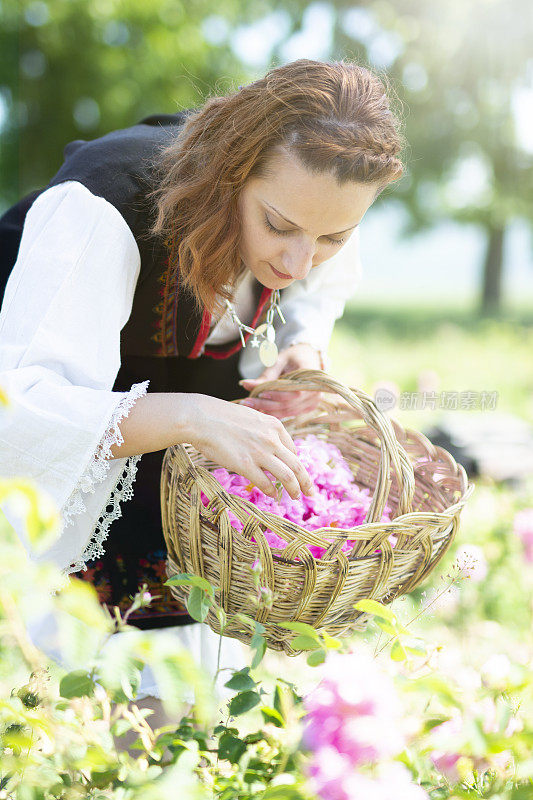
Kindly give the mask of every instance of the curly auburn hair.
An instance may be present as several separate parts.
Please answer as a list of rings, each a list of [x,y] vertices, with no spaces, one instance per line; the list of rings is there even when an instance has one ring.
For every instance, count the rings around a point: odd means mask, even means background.
[[[168,248],[173,279],[179,273],[182,284],[192,292],[199,308],[222,312],[223,299],[232,299],[229,288],[241,271],[241,261],[238,251],[241,229],[238,208],[239,195],[248,177],[267,177],[270,157],[283,146],[312,172],[332,172],[340,185],[348,181],[378,184],[380,191],[401,176],[403,169],[399,154],[404,142],[398,117],[391,110],[384,83],[369,70],[354,63],[342,61],[329,62],[299,59],[268,71],[265,76],[229,95],[210,97],[202,107],[190,113],[176,138],[159,153],[154,165],[158,188],[149,195],[155,203],[155,219],[149,233],[163,238]]]

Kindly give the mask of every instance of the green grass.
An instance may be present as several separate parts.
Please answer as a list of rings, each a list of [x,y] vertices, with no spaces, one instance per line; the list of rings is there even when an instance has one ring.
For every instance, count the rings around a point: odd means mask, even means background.
[[[359,302],[348,305],[344,316],[336,325],[330,346],[331,372],[345,383],[363,390],[372,396],[379,382],[392,382],[400,392],[416,392],[428,381],[438,392],[464,391],[483,392],[498,391],[497,411],[516,414],[527,419],[533,419],[533,309],[524,309],[506,313],[502,318],[480,318],[466,304],[439,305],[434,301],[432,305],[373,305]],[[390,413],[403,424],[415,427],[433,422],[445,413],[441,410],[402,410],[397,407]],[[490,413],[472,410],[461,412],[471,414]]]

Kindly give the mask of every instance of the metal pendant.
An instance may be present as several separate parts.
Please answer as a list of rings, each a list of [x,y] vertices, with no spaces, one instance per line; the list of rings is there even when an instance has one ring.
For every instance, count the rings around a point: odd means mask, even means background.
[[[272,325],[268,325],[266,331],[266,337],[268,341],[273,342],[275,341],[275,330],[273,326]]]
[[[278,356],[278,349],[275,343],[268,340],[266,340],[261,343],[259,350],[259,355],[260,359],[264,366],[268,367],[272,366],[276,363]]]
[[[260,325],[255,329],[255,335],[258,336],[265,334],[266,331],[268,327],[266,323],[264,323]]]

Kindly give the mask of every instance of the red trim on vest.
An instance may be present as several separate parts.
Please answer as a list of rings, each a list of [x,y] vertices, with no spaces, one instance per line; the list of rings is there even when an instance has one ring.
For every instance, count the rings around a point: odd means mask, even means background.
[[[202,320],[197,338],[189,355],[188,358],[195,358],[199,357],[202,346],[208,337],[211,320],[211,315],[205,308],[204,310]]]
[[[215,350],[207,348],[204,351],[204,355],[208,356],[215,359],[220,359],[229,357],[242,348],[242,343],[239,336],[239,341],[234,345],[230,346],[225,350]],[[254,329],[262,313],[267,301],[270,297],[273,291],[274,290],[264,287],[260,296],[258,306],[250,326]],[[245,342],[247,341],[251,334],[247,331],[244,335]],[[196,352],[196,344],[194,350]]]

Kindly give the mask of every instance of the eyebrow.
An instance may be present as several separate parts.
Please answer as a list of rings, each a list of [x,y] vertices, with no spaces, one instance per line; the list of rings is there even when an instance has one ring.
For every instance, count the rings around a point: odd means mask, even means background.
[[[264,203],[284,220],[298,229],[302,229],[297,224],[291,221],[280,212],[276,208],[272,206],[267,202],[263,200]],[[342,234],[347,232],[357,227],[360,223],[357,223],[349,228],[339,232],[334,233],[329,235],[333,236]]]

